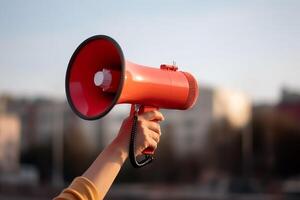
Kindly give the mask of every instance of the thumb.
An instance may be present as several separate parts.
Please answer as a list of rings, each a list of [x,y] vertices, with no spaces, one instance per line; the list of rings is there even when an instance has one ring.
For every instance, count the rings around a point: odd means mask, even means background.
[[[145,112],[139,116],[146,120],[151,121],[163,121],[164,119],[164,117],[161,112],[160,112],[156,110],[154,111]]]

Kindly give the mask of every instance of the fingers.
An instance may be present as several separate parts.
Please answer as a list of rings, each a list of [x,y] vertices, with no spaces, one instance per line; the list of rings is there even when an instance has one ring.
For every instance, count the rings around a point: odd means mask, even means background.
[[[160,135],[153,131],[149,130],[149,134],[148,132],[149,137],[157,143],[159,143],[160,139]]]
[[[161,130],[160,125],[156,122],[151,121],[147,121],[146,124],[147,124],[147,128],[155,132],[156,134],[161,135]]]
[[[154,152],[160,140],[161,130],[160,126],[158,122],[164,120],[164,118],[162,114],[158,111],[150,111],[139,115],[138,120],[138,129],[139,135],[138,133],[136,142],[137,146],[137,155],[140,155],[145,149],[150,148]]]
[[[151,149],[151,150],[153,154],[156,149],[157,149],[157,145],[158,145],[156,141],[154,139],[150,138],[149,140],[148,138],[148,145],[146,149],[149,149],[147,148]]]
[[[138,123],[138,127],[142,128],[141,129],[141,132],[143,132],[145,136],[148,136],[152,138],[156,141],[159,142],[159,139],[161,135],[161,130],[160,126],[158,122],[148,121],[140,119],[139,119]]]
[[[155,132],[151,130],[146,128],[143,133],[144,133],[144,143],[145,141],[144,145],[146,145],[143,147],[147,148],[149,147],[154,150],[156,149],[158,144],[160,140],[160,135]]]
[[[148,149],[150,151],[146,151],[148,152],[154,153],[155,149],[156,150],[159,140],[159,134],[151,130],[144,126],[139,126],[138,131],[138,133],[136,141],[136,155],[140,155],[142,154],[144,150]]]
[[[164,118],[161,112],[160,112],[156,110],[154,111],[152,111],[146,112],[140,115],[140,117],[146,120],[151,121],[163,121],[164,119]]]
[[[139,120],[138,123],[138,131],[136,143],[137,145],[137,149],[136,154],[139,155],[146,149],[149,148],[154,151],[157,147],[158,144],[160,140],[160,128],[158,123],[156,122],[152,122],[144,120]],[[156,131],[154,131],[150,129],[154,129]]]

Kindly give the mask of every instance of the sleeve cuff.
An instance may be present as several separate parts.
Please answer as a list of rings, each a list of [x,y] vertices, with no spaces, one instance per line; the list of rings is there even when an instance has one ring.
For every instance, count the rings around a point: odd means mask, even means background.
[[[80,177],[75,178],[68,188],[67,188],[54,200],[99,200],[100,198],[99,192],[95,185],[88,179],[84,177],[80,176]]]

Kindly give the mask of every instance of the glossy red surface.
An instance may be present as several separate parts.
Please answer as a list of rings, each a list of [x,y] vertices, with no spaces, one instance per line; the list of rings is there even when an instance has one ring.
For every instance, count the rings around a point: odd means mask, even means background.
[[[124,84],[121,95],[117,103],[127,103],[144,105],[161,108],[170,109],[177,109],[182,110],[187,109],[193,106],[197,99],[198,95],[198,85],[196,79],[188,79],[185,72],[179,71],[169,70],[139,65],[128,61],[126,61],[125,70],[125,77]],[[195,87],[191,88],[190,85],[191,80],[193,82]],[[190,91],[196,91],[193,93]]]
[[[68,68],[66,80],[66,91],[69,102],[73,110],[81,117],[85,119],[96,119],[105,115],[115,104],[120,103],[138,104],[155,108],[176,109],[184,110],[193,106],[197,99],[199,90],[196,79],[190,74],[182,71],[178,71],[176,66],[168,65],[163,65],[159,68],[151,67],[140,65],[127,61],[125,63],[121,49],[115,41],[106,36],[96,36],[85,41],[77,48],[70,61]],[[99,87],[94,84],[94,74],[104,68],[110,70],[113,75],[112,85],[111,89],[105,92]]]

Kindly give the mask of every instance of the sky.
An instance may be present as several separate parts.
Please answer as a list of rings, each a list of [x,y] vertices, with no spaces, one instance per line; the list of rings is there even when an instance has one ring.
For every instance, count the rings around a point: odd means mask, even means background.
[[[278,100],[281,88],[289,87],[300,91],[300,1],[295,0],[275,1],[235,1],[231,0],[223,1],[160,0],[108,1],[53,1],[30,0],[26,1],[0,0],[0,93],[9,93],[18,95],[37,96],[41,95],[61,98],[65,98],[64,82],[66,69],[70,58],[77,46],[88,37],[99,34],[109,35],[118,41],[123,50],[126,59],[141,64],[156,67],[163,63],[169,63],[176,62],[180,70],[191,72],[199,79],[200,86],[223,87],[241,91],[257,102]]]

